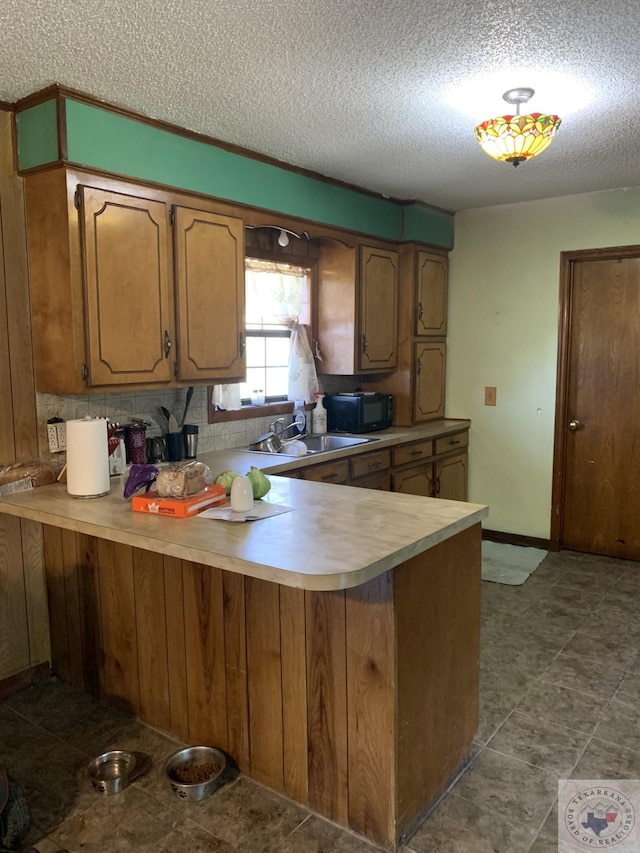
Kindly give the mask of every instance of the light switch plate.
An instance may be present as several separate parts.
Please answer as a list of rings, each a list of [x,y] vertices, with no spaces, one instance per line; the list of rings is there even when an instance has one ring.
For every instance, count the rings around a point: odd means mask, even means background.
[[[485,393],[484,402],[485,406],[496,406],[496,387],[492,386],[485,386]]]

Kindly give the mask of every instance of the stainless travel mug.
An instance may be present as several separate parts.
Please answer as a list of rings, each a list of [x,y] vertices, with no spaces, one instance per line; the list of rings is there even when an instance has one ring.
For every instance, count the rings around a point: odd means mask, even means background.
[[[199,429],[198,425],[190,424],[184,424],[182,432],[183,432],[185,453],[184,454],[186,459],[196,458],[198,443],[198,433]]]

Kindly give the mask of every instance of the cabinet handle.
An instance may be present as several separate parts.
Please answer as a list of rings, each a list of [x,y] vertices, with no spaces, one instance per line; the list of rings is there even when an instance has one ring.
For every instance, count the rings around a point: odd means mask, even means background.
[[[449,442],[450,445],[457,445],[461,443],[460,440],[452,439]]]
[[[243,357],[245,352],[245,345],[244,336],[242,332],[240,332],[239,335],[239,351],[240,357]]]
[[[424,451],[420,450],[414,450],[413,452],[412,450],[410,455],[414,457],[422,455]]]
[[[367,339],[365,334],[363,334],[362,337],[362,354],[366,353],[368,344]]]
[[[420,374],[422,370],[422,362],[420,356],[417,360],[417,374]]]
[[[379,461],[377,462],[369,462],[368,465],[369,468],[376,469],[380,467],[382,463]]]
[[[337,477],[337,473],[333,472],[335,473],[327,474],[323,475],[322,478],[323,481],[334,479]]]
[[[418,305],[418,319],[421,320],[422,320],[423,314],[423,306],[421,302],[419,302]]]
[[[439,475],[436,479],[435,490],[435,497],[438,497],[440,493],[441,487],[440,479]]]
[[[172,343],[171,339],[167,330],[164,330],[164,350],[165,358],[169,359],[171,349],[172,347]]]

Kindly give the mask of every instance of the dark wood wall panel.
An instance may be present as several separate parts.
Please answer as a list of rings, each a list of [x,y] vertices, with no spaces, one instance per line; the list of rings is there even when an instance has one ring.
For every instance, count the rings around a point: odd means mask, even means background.
[[[164,572],[161,556],[135,548],[133,554],[135,604],[137,629],[136,637],[139,672],[140,706],[140,715],[152,725],[162,729],[169,730],[171,726],[171,717],[167,641]]]
[[[73,684],[71,677],[69,658],[69,638],[67,630],[66,599],[62,538],[62,531],[58,528],[44,525],[44,556],[47,573],[47,594],[49,610],[49,618],[51,638],[51,654],[54,665],[54,672],[60,679],[69,684]]]
[[[222,571],[183,560],[183,576],[187,678],[187,692],[189,707],[189,738],[192,743],[214,744],[228,750],[227,727],[226,690],[224,655],[223,599]]]
[[[389,783],[395,776],[395,634],[393,604],[393,573],[385,573],[378,578],[346,592],[346,629],[348,708],[348,726],[349,824],[363,834],[382,843],[393,834],[394,824],[395,790]]]
[[[23,182],[14,171],[14,138],[12,132],[12,113],[0,106],[0,465],[18,460],[23,461],[36,458],[38,453],[36,406],[33,366]],[[26,672],[24,683],[28,683],[35,668],[42,672],[41,666],[50,656],[46,589],[42,541],[39,525],[4,516],[0,517],[0,681]],[[23,683],[14,678],[13,684]]]
[[[43,526],[39,523],[23,519],[20,522],[22,542],[24,581],[29,639],[29,660],[39,666],[40,671],[44,671],[44,663],[50,661],[49,619],[46,592],[46,583],[44,563],[43,536]],[[0,531],[3,524],[0,520]]]
[[[345,597],[343,592],[305,592],[306,616],[307,695],[309,763],[309,805],[339,823],[346,824],[348,819],[347,806],[348,773],[347,766],[347,728],[346,724],[347,700],[345,634]]]
[[[28,669],[30,665],[28,625],[24,581],[21,562],[22,544],[20,519],[4,516],[0,521],[0,669],[8,676]]]
[[[398,813],[401,817],[400,833],[411,826],[419,812],[442,792],[468,753],[477,727],[478,709],[480,612],[480,532],[478,526],[467,530],[410,560],[395,572],[397,632],[397,660],[404,662],[397,676],[398,730],[403,734],[398,740]]]
[[[244,577],[230,572],[223,572],[226,691],[227,703],[227,726],[228,748],[236,763],[241,770],[249,773],[250,767],[249,714],[247,676],[247,657]]]
[[[101,611],[101,629],[105,652],[100,664],[100,696],[115,705],[124,706],[137,714],[140,712],[140,701],[133,563],[133,549],[110,541],[98,539],[98,550]]]
[[[171,722],[170,731],[187,741],[189,734],[189,710],[187,690],[187,677],[183,581],[182,560],[165,556],[163,560],[165,592],[165,624],[167,640],[167,661]]]
[[[84,679],[83,674],[82,646],[81,637],[81,609],[78,584],[79,569],[79,561],[77,549],[77,540],[74,531],[62,530],[61,537],[63,568],[63,582],[66,601],[66,613],[68,644],[69,678],[73,686],[82,687]]]
[[[78,577],[77,581],[80,604],[80,639],[82,654],[82,688],[96,697],[100,692],[99,676],[97,662],[101,659],[103,646],[101,624],[100,583],[98,567],[98,540],[93,537],[82,534],[76,534],[77,542]]]
[[[307,682],[305,602],[304,591],[280,586],[280,650],[282,665],[283,761],[284,787],[288,795],[300,802],[307,803],[309,798],[308,781]]]
[[[249,721],[249,738],[251,746],[251,776],[278,790],[284,790],[283,759],[282,663],[280,649],[280,633],[279,588],[277,584],[245,577],[247,644]]]

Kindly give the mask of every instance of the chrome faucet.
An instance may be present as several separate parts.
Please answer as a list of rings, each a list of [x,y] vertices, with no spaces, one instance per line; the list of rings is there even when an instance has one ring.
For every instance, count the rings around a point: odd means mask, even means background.
[[[279,437],[283,437],[284,434],[294,427],[300,427],[295,421],[285,426],[283,426],[285,422],[285,418],[278,418],[270,424],[270,430],[275,433]],[[296,438],[300,438],[306,433],[302,433],[301,435],[296,436]]]

